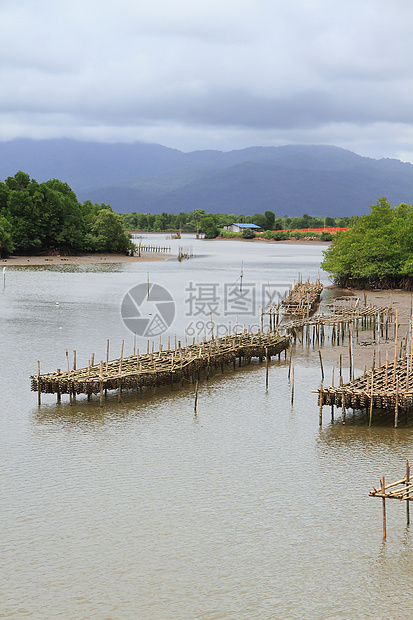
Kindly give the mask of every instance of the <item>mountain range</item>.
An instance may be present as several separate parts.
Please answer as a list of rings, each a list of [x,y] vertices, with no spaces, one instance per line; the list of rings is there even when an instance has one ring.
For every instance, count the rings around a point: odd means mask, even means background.
[[[339,216],[365,214],[378,198],[386,197],[393,206],[402,202],[413,204],[413,165],[394,159],[371,159],[335,146],[312,145],[292,145],[277,147],[254,147],[226,152],[211,150],[196,151],[187,153],[159,145],[142,143],[124,144],[105,144],[64,139],[42,140],[19,139],[0,143],[0,180],[12,176],[20,169],[39,182],[54,178],[67,182],[81,200],[110,204],[114,210],[125,213],[135,211],[143,213],[187,212],[199,207],[208,212],[222,212],[247,215],[272,210],[278,215],[296,216],[305,213],[316,216]]]

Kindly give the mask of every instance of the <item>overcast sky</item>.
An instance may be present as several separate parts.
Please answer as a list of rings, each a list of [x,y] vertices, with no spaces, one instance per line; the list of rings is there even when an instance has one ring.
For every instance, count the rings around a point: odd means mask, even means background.
[[[186,151],[210,148],[229,150],[255,145],[312,144],[334,144],[374,158],[393,157],[413,162],[413,0],[89,0],[0,0],[0,141],[21,137],[45,138],[60,137],[112,142],[154,142]]]

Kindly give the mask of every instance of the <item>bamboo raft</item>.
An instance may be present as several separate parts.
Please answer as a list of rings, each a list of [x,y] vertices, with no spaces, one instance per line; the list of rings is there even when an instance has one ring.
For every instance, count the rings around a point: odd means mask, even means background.
[[[104,390],[118,390],[119,395],[122,390],[169,385],[173,388],[173,384],[187,379],[193,382],[196,375],[199,380],[201,370],[206,370],[208,378],[212,368],[220,367],[224,373],[224,365],[233,364],[235,370],[237,360],[240,366],[250,362],[252,358],[266,359],[267,363],[270,358],[288,349],[290,342],[289,336],[276,332],[266,334],[260,333],[251,334],[246,332],[231,336],[227,336],[184,347],[179,346],[174,349],[162,350],[162,346],[158,351],[149,353],[149,342],[147,354],[142,355],[138,354],[118,359],[63,372],[59,369],[53,373],[31,375],[31,390],[40,393],[57,394],[59,402],[61,393],[71,395],[80,394],[100,394],[101,400]]]

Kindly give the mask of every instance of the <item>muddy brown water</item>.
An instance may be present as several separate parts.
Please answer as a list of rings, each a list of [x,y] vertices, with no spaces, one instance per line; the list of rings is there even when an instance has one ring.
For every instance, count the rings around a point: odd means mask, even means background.
[[[190,338],[194,329],[203,335],[211,316],[206,311],[213,307],[215,329],[257,323],[261,290],[268,285],[281,296],[299,274],[329,282],[319,267],[323,246],[250,244],[234,241],[216,243],[187,239],[197,256],[180,264],[175,260],[148,264],[50,267],[6,269],[5,287],[0,292],[0,391],[2,537],[0,595],[0,618],[135,619],[148,620],[314,618],[409,618],[413,600],[410,584],[413,565],[411,533],[405,522],[405,505],[388,502],[388,539],[382,541],[380,501],[367,496],[384,472],[388,481],[402,477],[406,457],[412,458],[413,427],[410,420],[395,431],[383,415],[370,430],[361,414],[349,412],[344,427],[338,412],[333,423],[326,408],[319,428],[317,398],[311,391],[320,385],[318,349],[295,348],[295,398],[291,406],[291,385],[288,379],[288,360],[272,360],[269,373],[269,391],[265,391],[265,365],[254,364],[234,373],[230,369],[200,384],[196,416],[193,410],[194,386],[189,383],[171,393],[166,387],[153,394],[124,393],[121,404],[110,394],[101,410],[98,399],[79,397],[72,407],[65,396],[58,406],[54,396],[43,396],[41,407],[30,389],[29,375],[37,371],[38,359],[44,372],[67,367],[66,350],[76,349],[78,367],[87,363],[93,351],[96,360],[106,358],[106,339],[110,339],[111,357],[118,357],[123,339],[126,354],[133,352],[133,334],[124,326],[119,312],[124,294],[132,287],[148,279],[169,289],[175,301],[176,317],[161,341]],[[239,280],[243,260],[243,289],[256,293],[254,313],[246,316],[240,299],[234,315],[230,290]],[[146,348],[146,339],[137,336],[137,347]],[[326,362],[326,376],[331,376],[332,363]]]

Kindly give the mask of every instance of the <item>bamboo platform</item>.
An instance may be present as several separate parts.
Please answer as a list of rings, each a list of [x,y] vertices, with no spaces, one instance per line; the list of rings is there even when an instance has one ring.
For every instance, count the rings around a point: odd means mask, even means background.
[[[359,378],[337,387],[331,386],[324,388],[322,385],[319,389],[314,391],[319,393],[319,406],[329,405],[339,407],[344,411],[349,408],[355,410],[368,409],[370,413],[369,419],[371,424],[373,408],[395,412],[395,427],[397,428],[399,411],[410,411],[413,407],[413,383],[412,362],[411,354],[390,364],[387,361],[385,365],[366,372]]]
[[[378,325],[386,339],[391,325],[393,325],[393,308],[385,306],[381,307],[371,305],[367,306],[355,308],[347,312],[340,312],[328,314],[322,313],[309,316],[294,317],[287,321],[284,316],[280,317],[269,312],[263,312],[262,316],[270,314],[270,329],[275,329],[281,326],[285,329],[292,335],[294,342],[298,339],[302,341],[298,334],[306,330],[307,334],[303,340],[323,343],[325,327],[333,327],[331,338],[332,344],[340,344],[340,339],[344,341],[344,325],[354,324],[357,334],[359,329],[375,329]]]
[[[315,306],[319,302],[323,286],[319,280],[311,283],[308,279],[305,283],[300,279],[289,292],[285,298],[281,302],[281,304],[270,304],[263,314],[273,316],[286,315],[307,316],[315,310]]]
[[[245,333],[223,337],[184,347],[179,346],[175,349],[161,350],[149,353],[149,342],[147,354],[141,355],[137,354],[126,358],[122,358],[64,372],[59,369],[53,373],[31,375],[31,390],[40,393],[58,394],[58,401],[62,393],[71,395],[80,394],[100,394],[102,400],[103,391],[113,390],[140,389],[146,387],[154,387],[173,384],[187,379],[193,381],[198,378],[201,370],[206,370],[208,378],[212,368],[221,367],[223,373],[225,365],[233,364],[235,370],[237,360],[239,366],[249,363],[252,358],[269,359],[287,349],[290,343],[289,335],[277,333]]]

